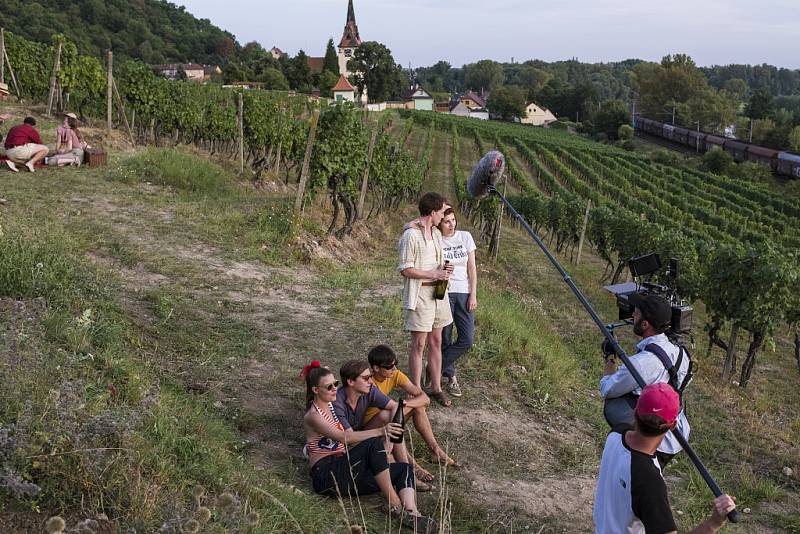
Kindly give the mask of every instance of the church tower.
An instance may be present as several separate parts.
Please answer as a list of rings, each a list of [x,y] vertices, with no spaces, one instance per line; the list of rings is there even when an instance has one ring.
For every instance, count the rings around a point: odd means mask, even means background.
[[[338,49],[338,61],[340,74],[349,77],[351,73],[347,68],[347,63],[353,56],[357,48],[361,45],[362,41],[360,37],[354,14],[353,0],[349,0],[346,24],[343,33]]]

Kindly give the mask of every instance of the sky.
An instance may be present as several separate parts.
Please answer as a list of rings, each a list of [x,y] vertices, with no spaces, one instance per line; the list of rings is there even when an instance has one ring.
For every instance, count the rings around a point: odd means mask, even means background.
[[[406,67],[429,66],[442,59],[456,67],[482,59],[492,59],[503,62],[537,59],[552,61],[575,58],[583,62],[607,62],[635,58],[658,61],[666,54],[687,53],[700,65],[739,63],[767,64],[800,69],[800,0],[681,0],[663,1],[639,0],[459,0],[353,0],[361,39],[381,42],[391,50],[396,61]],[[323,56],[327,38],[333,37],[337,46],[343,32],[348,0],[173,0],[198,17],[209,19],[215,25],[236,35],[241,44],[255,40],[268,49],[275,45],[293,56],[301,48],[310,56]]]

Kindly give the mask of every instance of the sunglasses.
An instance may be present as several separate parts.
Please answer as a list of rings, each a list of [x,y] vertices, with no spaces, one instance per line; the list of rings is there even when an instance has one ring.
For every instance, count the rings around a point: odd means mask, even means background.
[[[396,367],[397,366],[397,362],[396,361],[386,365],[378,365],[378,367],[388,370],[390,370]]]
[[[339,384],[339,381],[337,380],[325,386],[322,386],[328,391],[332,391],[337,388],[338,388]]]
[[[373,378],[373,376],[370,372],[370,374],[364,375],[358,375],[366,382],[367,382]]]

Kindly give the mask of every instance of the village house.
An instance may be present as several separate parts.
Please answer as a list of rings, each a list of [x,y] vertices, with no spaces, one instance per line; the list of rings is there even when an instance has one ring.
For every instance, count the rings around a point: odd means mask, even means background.
[[[525,118],[520,119],[520,122],[524,124],[529,124],[537,126],[542,126],[557,121],[557,118],[547,109],[540,106],[532,102],[526,106],[526,114]]]
[[[347,79],[344,75],[340,75],[338,82],[332,89],[334,101],[339,102],[345,101],[354,102],[355,100],[355,88]]]
[[[191,81],[205,81],[205,66],[197,64],[188,64],[175,63],[171,64],[152,65],[152,67],[155,72],[163,77],[175,80],[179,79],[182,70],[185,74],[186,78],[184,79]]]
[[[489,94],[483,90],[480,95],[471,90],[467,93],[459,96],[458,98],[467,108],[471,110],[475,109],[486,108]]]
[[[273,58],[273,59],[278,60],[285,56],[288,55],[279,48],[275,46],[272,47],[269,52]]]
[[[415,82],[404,94],[402,98],[404,102],[410,104],[405,106],[408,109],[422,110],[429,111],[433,111],[433,107],[434,101],[432,96],[419,84]]]

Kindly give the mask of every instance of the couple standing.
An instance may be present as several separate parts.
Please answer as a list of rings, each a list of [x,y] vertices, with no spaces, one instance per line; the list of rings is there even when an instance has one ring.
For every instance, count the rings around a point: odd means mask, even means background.
[[[454,211],[440,194],[430,192],[421,197],[418,205],[420,217],[406,225],[399,243],[400,259],[398,269],[404,278],[403,301],[404,330],[411,332],[409,364],[412,382],[421,386],[424,350],[428,347],[428,373],[430,381],[430,397],[443,406],[450,406],[451,402],[442,391],[442,377],[447,378],[449,393],[454,396],[461,396],[461,390],[456,376],[455,361],[472,347],[474,332],[474,312],[477,306],[477,273],[475,259],[475,243],[469,232],[456,230],[457,224]],[[436,300],[434,293],[436,281],[448,280],[448,290],[444,300]],[[452,338],[454,325],[459,335],[454,343]]]

